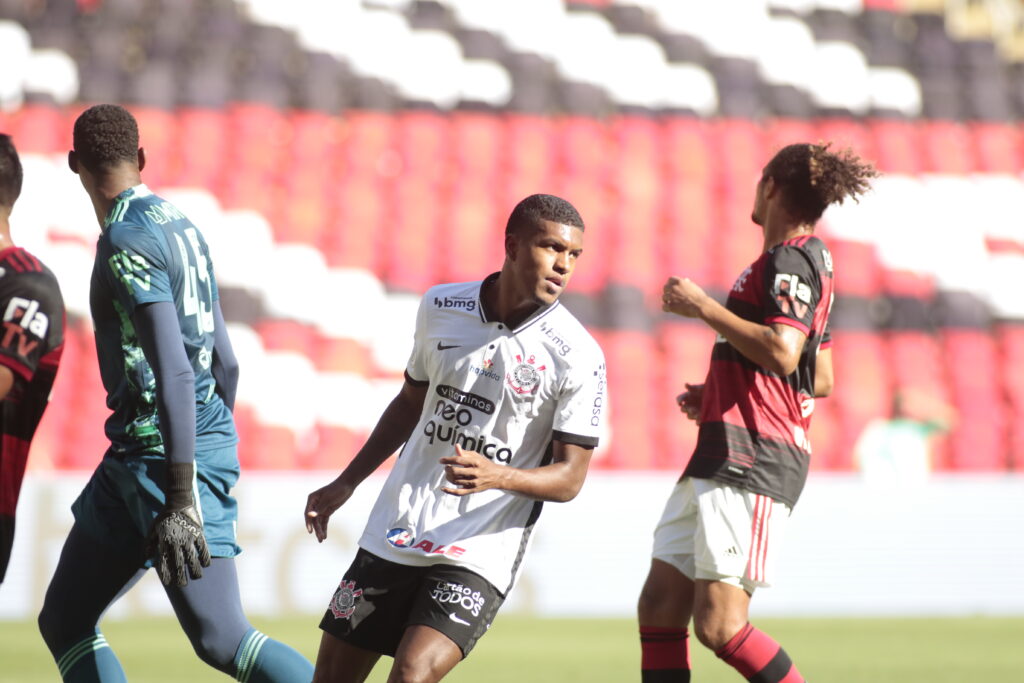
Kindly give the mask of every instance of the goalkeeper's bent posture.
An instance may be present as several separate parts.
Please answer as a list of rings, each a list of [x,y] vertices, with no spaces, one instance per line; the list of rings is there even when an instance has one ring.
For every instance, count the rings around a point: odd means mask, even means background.
[[[39,616],[40,629],[65,682],[126,681],[125,672],[97,626],[105,609],[155,565],[176,614],[199,657],[209,665],[240,680],[255,682],[309,682],[313,668],[301,654],[253,629],[242,612],[234,558],[240,551],[235,538],[236,502],[229,494],[239,475],[232,411],[239,370],[225,328],[208,248],[197,228],[176,207],[154,195],[140,180],[145,161],[134,117],[120,106],[99,105],[86,110],[74,124],[74,148],[67,158],[90,198],[101,228],[90,292],[98,359],[111,415],[105,427],[111,446],[72,508],[75,518]]]

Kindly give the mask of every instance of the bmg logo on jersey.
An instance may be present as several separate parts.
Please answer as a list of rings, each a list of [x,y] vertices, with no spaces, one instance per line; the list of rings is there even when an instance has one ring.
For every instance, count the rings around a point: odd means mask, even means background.
[[[443,606],[452,605],[460,606],[475,617],[479,616],[480,612],[486,601],[479,591],[475,591],[459,583],[447,581],[439,581],[431,591],[431,596],[435,601]]]
[[[443,309],[461,309],[472,313],[476,308],[476,299],[473,297],[451,297],[445,296],[444,298],[434,297],[434,303],[435,307]]]

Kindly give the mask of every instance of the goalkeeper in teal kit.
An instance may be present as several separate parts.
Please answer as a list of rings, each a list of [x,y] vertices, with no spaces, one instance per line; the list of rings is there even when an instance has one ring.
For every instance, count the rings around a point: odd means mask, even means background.
[[[152,193],[140,180],[145,161],[135,120],[128,111],[115,105],[98,105],[87,110],[76,120],[69,163],[89,195],[101,226],[90,292],[98,359],[111,415],[104,426],[111,445],[72,508],[75,518],[39,616],[40,629],[65,682],[124,681],[127,677],[98,627],[102,613],[152,566],[156,568],[178,619],[201,660],[240,681],[286,682],[312,680],[312,667],[302,655],[251,627],[242,611],[234,558],[240,551],[235,538],[236,508],[231,492],[239,473],[232,408],[239,370],[226,332],[207,245],[198,229],[175,207]]]

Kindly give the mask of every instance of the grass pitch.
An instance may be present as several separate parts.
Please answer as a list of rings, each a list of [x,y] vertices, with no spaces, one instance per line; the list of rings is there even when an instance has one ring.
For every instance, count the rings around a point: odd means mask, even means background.
[[[754,622],[782,643],[807,679],[815,683],[961,683],[965,681],[1007,682],[1024,680],[1024,618],[931,618],[925,619],[765,619]],[[490,633],[482,639],[472,654],[446,680],[455,683],[619,683],[639,680],[639,648],[634,621],[619,619],[542,619],[499,615]],[[132,683],[229,681],[227,677],[200,664],[172,618],[105,622],[103,632],[117,653]],[[32,622],[0,622],[0,683],[32,683],[57,680],[57,671]],[[293,645],[312,659],[320,639],[316,615],[283,619],[253,619],[254,625],[273,637]],[[699,645],[692,641],[693,681],[703,683],[738,683],[743,679]],[[384,683],[390,660],[383,657],[368,681]]]

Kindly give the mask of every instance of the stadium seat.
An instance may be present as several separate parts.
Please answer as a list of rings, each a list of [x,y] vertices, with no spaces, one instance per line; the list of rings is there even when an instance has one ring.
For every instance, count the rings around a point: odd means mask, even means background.
[[[926,159],[925,170],[928,172],[964,175],[975,172],[978,166],[974,152],[974,141],[970,131],[965,125],[948,121],[931,121],[922,123],[923,131],[922,137]]]
[[[691,455],[696,444],[697,426],[680,411],[675,398],[685,390],[685,383],[700,384],[704,382],[707,374],[714,338],[714,334],[706,326],[680,321],[669,320],[659,326],[657,332],[657,363],[658,369],[651,390],[655,393],[654,406],[657,416],[657,431],[655,440],[660,446],[652,450],[650,467],[661,469],[681,470]],[[618,388],[612,390],[618,395]]]
[[[658,433],[659,401],[672,401],[675,396],[658,396],[651,388],[665,384],[654,380],[658,375],[670,370],[657,362],[658,357],[652,337],[642,332],[622,330],[601,332],[598,340],[605,353],[608,382],[612,398],[610,413],[614,416],[611,443],[601,449],[606,453],[596,462],[600,468],[631,469],[649,469],[655,466],[653,460],[664,445],[656,440]]]
[[[886,173],[895,173],[915,175],[923,171],[924,162],[919,143],[919,135],[913,122],[882,119],[875,119],[868,124],[874,138],[874,148],[879,169]]]
[[[442,211],[443,218],[439,227],[439,239],[445,246],[446,257],[438,259],[436,280],[447,282],[460,282],[481,279],[488,274],[488,269],[499,267],[503,259],[503,240],[506,216],[511,210],[499,212],[491,195],[494,189],[475,180],[462,184]]]
[[[1024,167],[1024,142],[1017,127],[1010,124],[979,122],[971,123],[978,155],[978,170],[982,172],[999,173],[1019,173]]]

